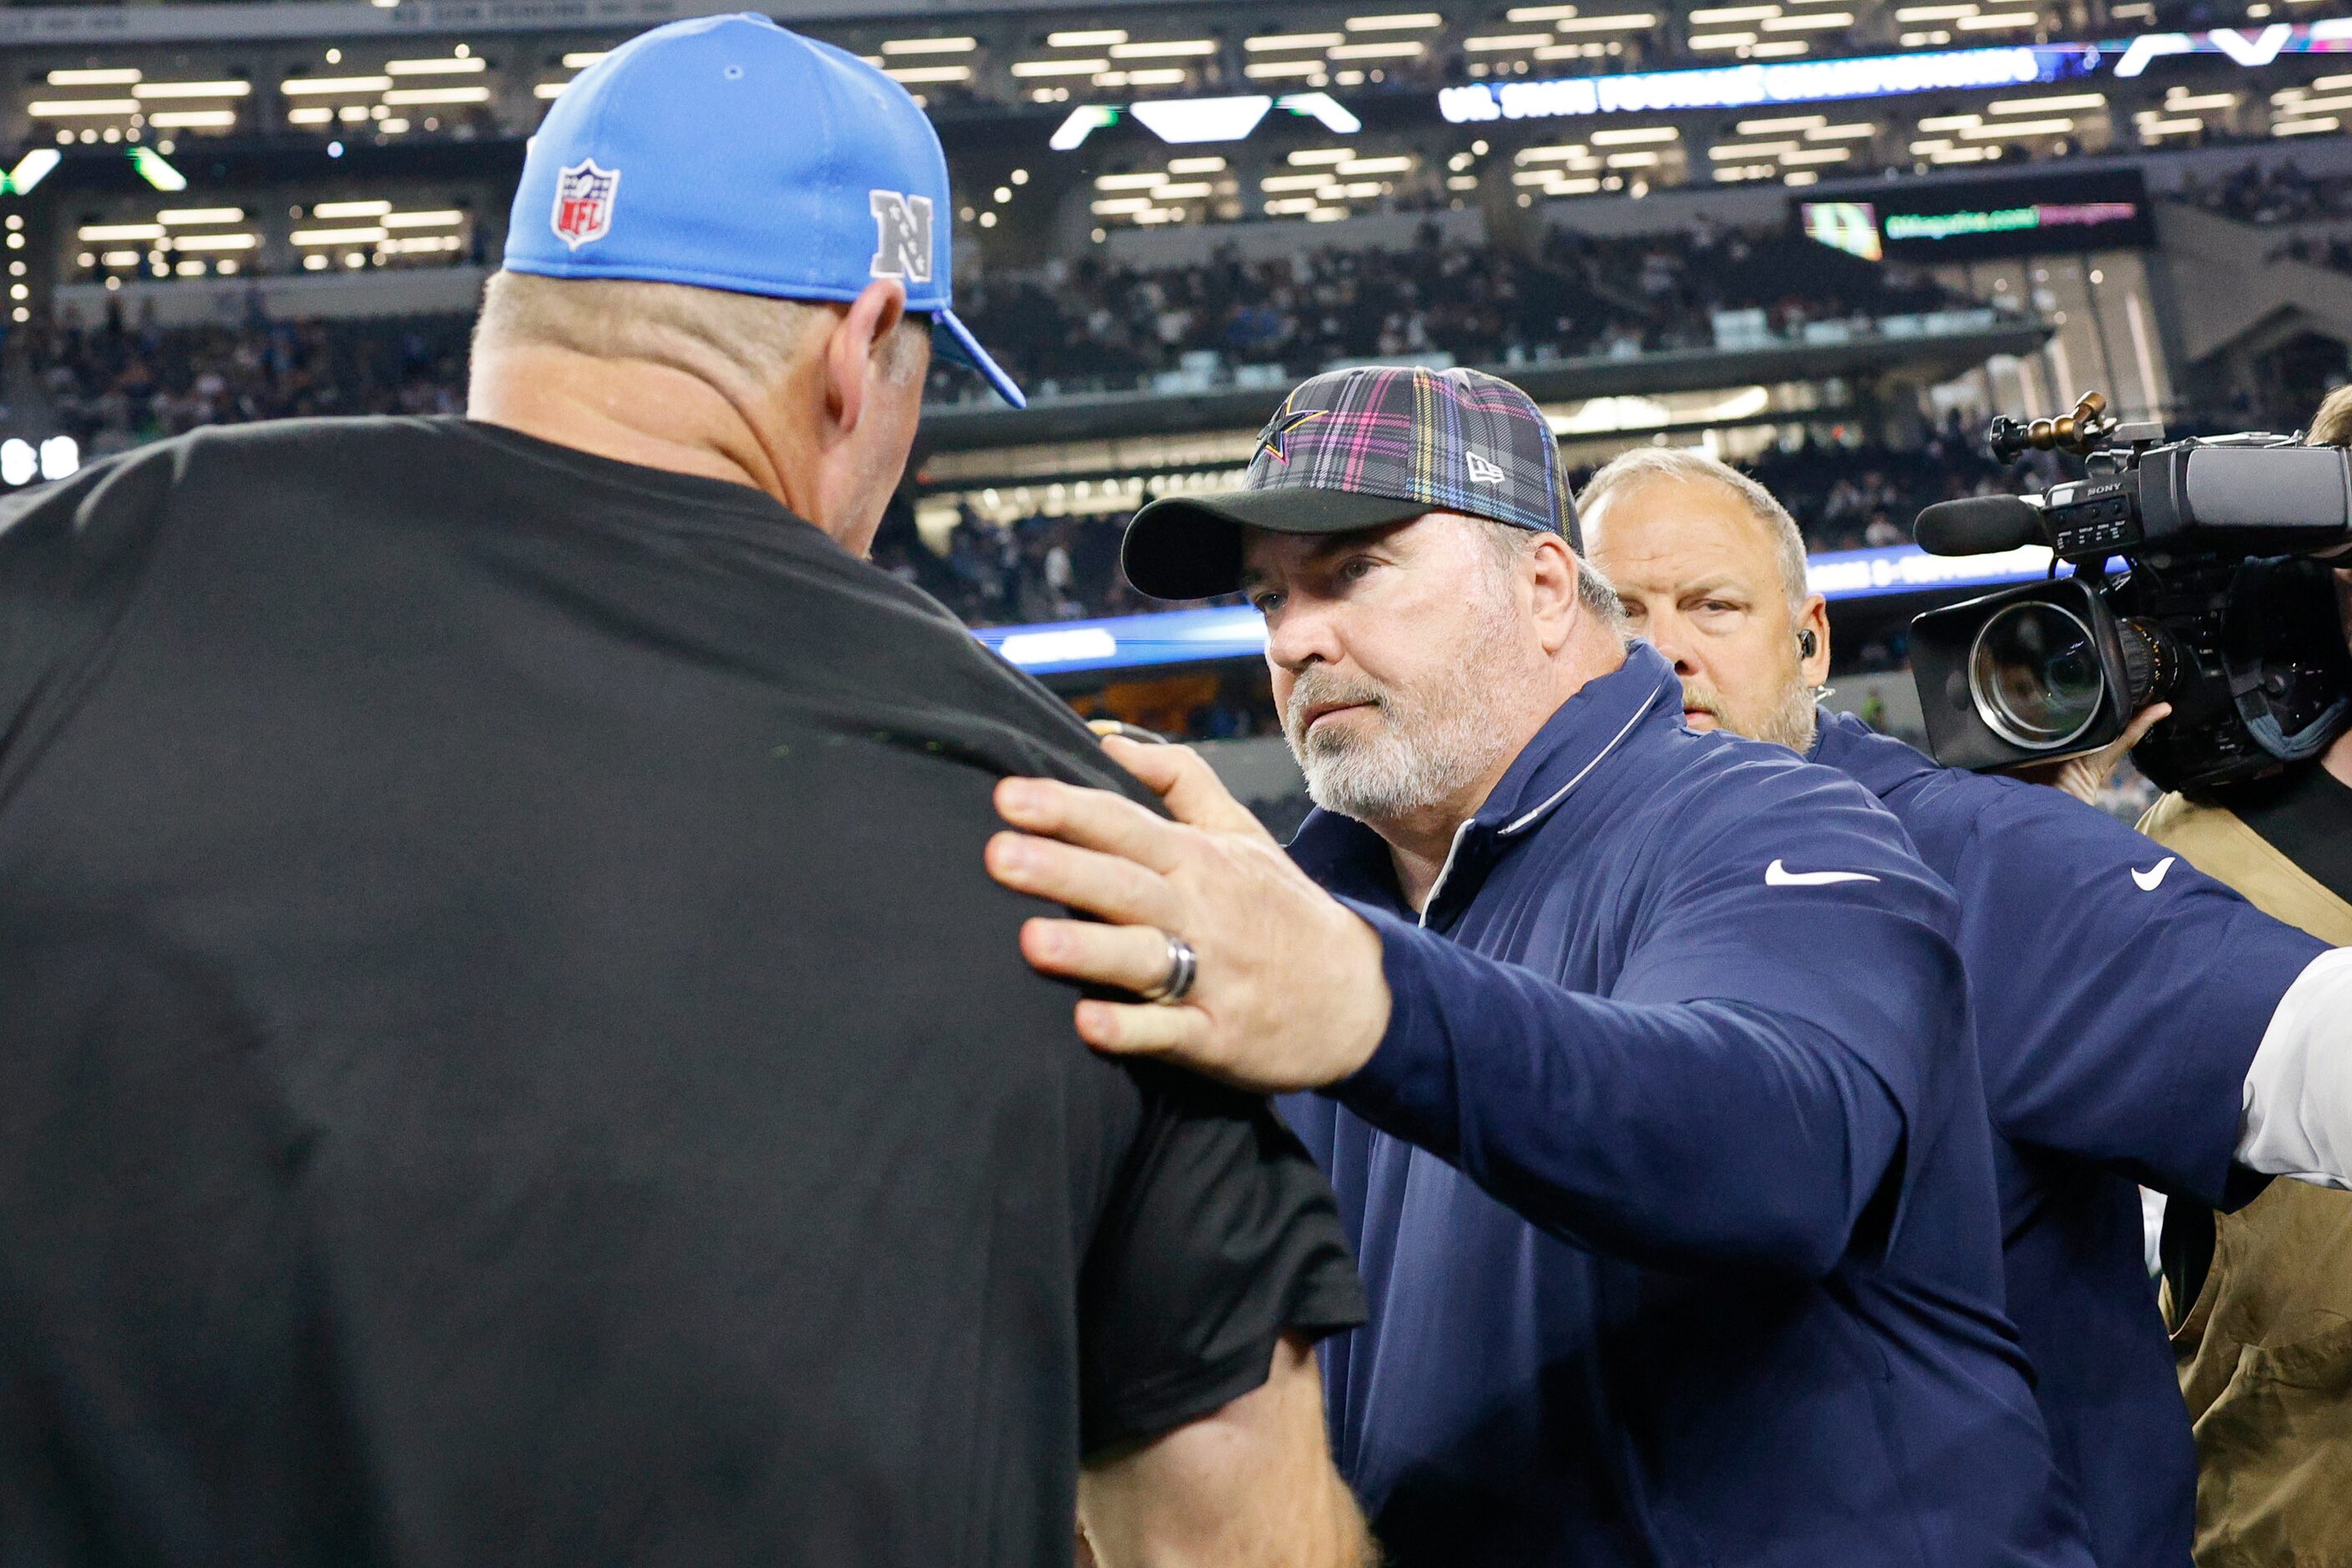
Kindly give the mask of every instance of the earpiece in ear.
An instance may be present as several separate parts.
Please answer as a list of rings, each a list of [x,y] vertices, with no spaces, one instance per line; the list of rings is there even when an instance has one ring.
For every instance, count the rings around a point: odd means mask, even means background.
[[[1801,657],[1810,658],[1815,656],[1817,649],[1817,641],[1815,634],[1811,629],[1802,629],[1797,636]]]

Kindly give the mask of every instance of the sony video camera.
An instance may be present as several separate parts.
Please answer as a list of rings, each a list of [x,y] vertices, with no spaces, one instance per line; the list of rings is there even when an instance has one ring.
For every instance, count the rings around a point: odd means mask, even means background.
[[[2087,476],[2035,496],[1996,496],[1937,503],[1920,512],[1915,537],[1930,553],[1966,556],[2045,543],[2053,553],[2051,578],[1921,615],[1912,623],[1911,657],[1932,751],[1939,763],[1980,770],[2063,759],[2111,744],[2139,709],[2163,700],[2174,709],[2133,751],[2134,762],[2162,788],[2193,789],[2263,777],[2319,752],[2352,721],[2352,660],[2331,569],[2318,556],[2352,544],[2352,473],[2346,447],[2302,446],[2294,437],[2255,433],[2164,443],[2160,426],[2117,424],[2095,393],[2059,420],[1994,419],[1990,450],[2005,463],[2035,447],[2084,456]]]

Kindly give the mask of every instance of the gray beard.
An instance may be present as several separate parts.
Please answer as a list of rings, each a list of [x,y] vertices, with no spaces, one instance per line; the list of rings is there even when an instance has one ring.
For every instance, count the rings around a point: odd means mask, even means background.
[[[1285,735],[1304,773],[1310,800],[1325,810],[1371,825],[1424,812],[1459,795],[1494,766],[1513,743],[1495,716],[1493,695],[1510,676],[1505,641],[1515,627],[1503,605],[1486,606],[1461,658],[1450,662],[1443,678],[1425,689],[1408,693],[1310,667],[1297,677],[1284,716]],[[1378,728],[1370,735],[1329,730],[1301,736],[1307,709],[1327,702],[1366,702]]]
[[[1755,738],[1782,745],[1802,756],[1810,752],[1817,735],[1818,719],[1815,697],[1811,690],[1800,685],[1791,688],[1780,711],[1761,728]]]

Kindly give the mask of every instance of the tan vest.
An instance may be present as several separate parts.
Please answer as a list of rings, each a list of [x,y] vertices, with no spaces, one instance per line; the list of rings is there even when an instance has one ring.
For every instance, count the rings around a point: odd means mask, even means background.
[[[2352,1194],[2282,1179],[2238,1214],[2218,1215],[2213,1262],[2198,1297],[2184,1316],[2168,1296],[2164,1306],[2200,1457],[2195,1552],[2198,1568],[2352,1568]],[[2160,799],[2141,822],[2140,830],[2278,919],[2335,945],[2352,945],[2352,909],[2227,810],[2195,805],[2174,794]]]

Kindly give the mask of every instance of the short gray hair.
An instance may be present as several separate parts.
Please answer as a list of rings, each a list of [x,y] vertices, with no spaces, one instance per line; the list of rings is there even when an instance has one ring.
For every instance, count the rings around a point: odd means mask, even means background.
[[[1606,626],[1626,635],[1630,625],[1622,601],[1607,577],[1588,558],[1570,545],[1570,552],[1577,565],[1578,591],[1580,603]],[[1483,532],[1499,568],[1511,569],[1546,536],[1536,530],[1474,519],[1482,524]]]
[[[713,382],[744,381],[757,387],[771,384],[787,373],[834,312],[826,304],[659,282],[599,279],[555,279],[501,270],[489,279],[473,337],[476,350],[526,345],[555,347],[598,358],[647,360]],[[890,373],[902,376],[922,362],[910,351],[914,338],[928,331],[928,319],[908,315],[888,349]]]
[[[1786,594],[1792,610],[1801,606],[1809,593],[1806,548],[1801,530],[1789,511],[1757,480],[1701,450],[1640,446],[1618,455],[1594,473],[1575,500],[1580,515],[1592,512],[1612,493],[1658,480],[1715,484],[1733,493],[1773,538]]]

